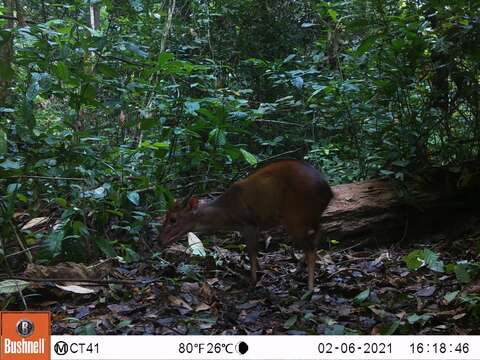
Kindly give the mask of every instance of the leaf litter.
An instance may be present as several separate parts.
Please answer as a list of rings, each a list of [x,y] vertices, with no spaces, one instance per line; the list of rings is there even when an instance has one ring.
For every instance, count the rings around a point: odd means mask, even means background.
[[[469,283],[460,283],[454,274],[446,272],[440,273],[431,254],[427,252],[429,264],[414,270],[408,269],[405,259],[418,245],[405,249],[394,246],[387,249],[373,249],[319,252],[316,270],[316,287],[314,292],[307,292],[305,268],[298,267],[297,252],[292,258],[292,250],[274,241],[266,252],[260,252],[260,280],[254,288],[249,287],[248,259],[243,248],[224,238],[215,242],[215,246],[205,246],[206,256],[187,255],[187,247],[177,244],[161,254],[161,266],[158,256],[136,263],[114,263],[108,271],[127,279],[162,279],[151,283],[97,285],[92,293],[87,286],[76,289],[67,283],[61,294],[56,286],[38,285],[28,289],[40,296],[29,297],[31,309],[53,311],[53,334],[327,334],[479,334],[479,304],[471,300],[479,298],[479,282],[477,277]],[[454,252],[448,244],[435,244],[436,249],[445,248],[438,254],[449,262],[465,259],[465,254],[475,245],[471,242],[458,240],[453,242]],[[89,278],[92,274],[87,266],[73,266],[70,276]],[[37,275],[52,275],[44,268],[32,268],[29,273]],[[65,264],[52,271],[58,273]],[[478,235],[468,239],[477,239]]]

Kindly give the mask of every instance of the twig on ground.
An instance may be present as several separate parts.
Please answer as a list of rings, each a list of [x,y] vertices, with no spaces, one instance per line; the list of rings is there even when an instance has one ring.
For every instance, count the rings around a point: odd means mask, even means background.
[[[1,276],[0,280],[21,280],[25,281],[42,283],[43,282],[67,282],[88,283],[92,285],[99,284],[97,285],[120,284],[140,284],[147,285],[152,283],[165,281],[160,278],[149,280],[130,280],[108,279],[93,279],[71,278],[31,278],[24,276]]]
[[[25,254],[26,252],[26,256],[27,258],[30,263],[33,263],[33,257],[28,247],[26,247],[21,238],[18,232],[14,223],[10,220],[9,223],[15,235],[17,241],[20,247]]]

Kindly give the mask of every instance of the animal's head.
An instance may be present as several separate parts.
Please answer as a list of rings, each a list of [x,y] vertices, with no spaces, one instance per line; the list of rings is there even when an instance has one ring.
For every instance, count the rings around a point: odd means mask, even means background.
[[[199,199],[194,196],[189,196],[181,201],[175,201],[171,207],[170,207],[165,219],[162,230],[161,241],[162,246],[165,246],[171,243],[181,236],[184,235],[195,228],[195,219],[196,213],[199,203]]]

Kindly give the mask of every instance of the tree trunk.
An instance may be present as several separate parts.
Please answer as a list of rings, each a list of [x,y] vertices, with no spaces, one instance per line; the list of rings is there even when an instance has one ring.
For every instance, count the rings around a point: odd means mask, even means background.
[[[16,26],[21,27],[23,27],[27,25],[25,18],[24,11],[22,3],[22,0],[15,0],[15,5],[17,21],[18,25]]]
[[[96,2],[91,2],[90,9],[90,25],[93,30],[99,30],[100,26],[100,3]]]
[[[13,60],[13,38],[11,35],[8,40],[4,42],[2,46],[0,46],[0,64],[3,68],[3,76],[0,77],[0,106],[5,106],[9,95],[10,78],[12,73],[11,68],[11,64]],[[4,0],[5,13],[4,15],[10,18],[6,23],[5,28],[7,30],[14,28],[14,14],[15,0]]]
[[[171,0],[170,5],[168,9],[168,13],[166,21],[164,25],[164,31],[163,36],[161,40],[160,52],[162,53],[166,50],[166,46],[168,38],[172,25],[172,20],[176,5],[176,0]]]

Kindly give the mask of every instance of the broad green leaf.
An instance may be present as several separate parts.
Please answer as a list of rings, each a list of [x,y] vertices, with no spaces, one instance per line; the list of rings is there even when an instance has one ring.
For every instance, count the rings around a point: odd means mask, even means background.
[[[18,200],[24,203],[27,203],[28,202],[28,198],[24,195],[20,193],[17,193],[16,196]]]
[[[356,50],[355,53],[356,56],[360,56],[364,54],[375,42],[378,37],[379,36],[375,35],[373,36],[367,37],[359,46]]]
[[[76,334],[74,335],[96,335],[96,324],[93,322],[91,322],[87,324],[79,327],[75,329],[74,333]]]
[[[64,81],[67,81],[69,77],[69,70],[66,64],[65,63],[60,61],[57,64],[54,68],[54,72],[57,77]]]
[[[17,191],[21,188],[22,184],[20,183],[12,183],[7,186],[7,193],[12,193]]]
[[[88,228],[83,222],[79,221],[73,221],[72,223],[72,227],[74,234],[79,235],[85,237],[85,238],[89,236],[89,232]]]
[[[171,53],[168,52],[164,52],[160,54],[157,61],[157,65],[159,68],[163,68],[165,64],[169,63],[170,61],[174,60],[174,55]]]
[[[427,314],[419,315],[415,314],[413,314],[407,317],[407,321],[411,324],[413,325],[414,324],[417,322],[421,322],[423,324],[425,323],[432,318],[432,315]]]
[[[298,318],[298,316],[296,315],[294,315],[289,318],[289,319],[284,322],[283,327],[288,330],[289,329],[297,322]]]
[[[11,32],[15,29],[0,29],[0,47],[3,46],[13,38],[13,33]]]
[[[95,242],[98,247],[107,257],[112,258],[116,257],[118,255],[117,254],[113,246],[112,242],[104,238],[99,238],[95,239]]]
[[[168,142],[156,142],[152,144],[150,141],[144,141],[139,145],[139,149],[143,149],[162,150],[168,150],[170,145],[169,144]]]
[[[366,289],[358,294],[354,299],[354,301],[356,304],[360,304],[367,300],[370,294],[370,289]]]
[[[145,51],[138,45],[134,43],[129,42],[125,42],[124,44],[126,48],[135,54],[142,58],[146,58],[148,55],[149,54]]]
[[[407,321],[411,324],[413,324],[418,321],[418,320],[422,318],[420,316],[416,314],[412,314],[407,317]]]
[[[36,123],[35,119],[33,106],[33,102],[27,99],[23,100],[25,101],[22,101],[19,107],[19,112],[23,121],[24,125],[30,129],[32,129],[35,127]]]
[[[428,249],[422,250],[415,250],[411,252],[406,256],[403,259],[410,270],[417,270],[421,267],[426,265],[430,270],[438,272],[444,272],[444,265],[443,261],[439,260],[438,254]]]
[[[341,85],[342,90],[346,92],[359,92],[360,90],[360,88],[357,82],[346,80]]]
[[[457,263],[455,267],[455,272],[457,280],[461,283],[469,283],[471,280],[471,276],[470,271],[471,265],[467,262],[460,262],[462,263]]]
[[[84,101],[89,102],[95,100],[96,96],[96,89],[92,84],[88,83],[84,83],[81,87],[80,94],[81,97]]]
[[[444,295],[444,297],[443,297],[446,303],[447,304],[451,303],[457,296],[459,293],[458,289],[457,291],[450,292]]]
[[[337,11],[336,11],[333,9],[328,9],[327,12],[333,21],[336,22],[337,18]]]
[[[117,329],[119,329],[127,327],[133,327],[133,325],[131,325],[132,321],[133,320],[123,320],[119,322],[116,326]]]
[[[220,122],[221,120],[219,117],[217,113],[212,113],[210,110],[205,108],[202,108],[197,110],[198,114],[199,114],[203,116],[209,120],[216,124]]]
[[[224,146],[226,143],[226,138],[225,133],[223,130],[216,128],[209,133],[209,142],[215,144],[219,146]]]
[[[443,261],[439,260],[439,255],[434,252],[428,249],[424,249],[424,256],[425,262],[427,265],[427,267],[433,271],[440,272],[444,272],[444,265]]]
[[[140,204],[140,196],[138,192],[132,191],[130,192],[129,192],[127,196],[130,202],[137,206]]]
[[[318,86],[317,84],[316,89],[312,94],[307,100],[307,102],[310,102],[312,98],[313,98],[322,91],[326,88],[327,88],[327,86],[319,85]]]
[[[421,267],[425,265],[425,262],[423,258],[423,251],[421,250],[414,250],[407,255],[403,257],[403,262],[404,260],[409,270],[417,270]]]
[[[159,149],[168,150],[170,146],[171,145],[167,142],[156,142],[151,145],[157,149]]]
[[[64,231],[61,229],[57,230],[54,230],[49,236],[46,241],[46,243],[50,252],[51,252],[53,256],[59,255],[62,248],[62,243],[64,239],[65,235]]]
[[[140,126],[142,130],[147,130],[152,128],[158,124],[159,124],[158,119],[151,117],[153,118],[141,118],[140,121]]]
[[[128,247],[125,247],[124,249],[125,253],[124,260],[129,263],[138,261],[140,258],[139,254],[132,249]]]
[[[240,149],[240,151],[244,159],[251,165],[256,165],[257,163],[257,158],[252,154],[246,150],[242,149]]]
[[[1,281],[0,284],[0,294],[11,294],[25,289],[30,286],[30,283],[26,281],[20,280],[6,279],[8,280]]]
[[[21,168],[21,164],[20,162],[12,161],[8,159],[1,163],[0,162],[0,167],[1,167],[6,170],[14,170],[19,169]]]
[[[113,78],[117,76],[118,76],[118,72],[113,68],[106,64],[102,63],[99,63],[96,68],[98,72],[106,76],[106,77]]]
[[[381,331],[381,335],[393,335],[396,331],[400,325],[400,321],[398,320],[394,320],[391,325],[386,328],[384,329],[386,330]]]
[[[324,332],[325,335],[344,335],[345,333],[345,326],[339,324],[335,324],[335,325],[327,327]]]
[[[65,208],[67,206],[67,202],[66,199],[60,197],[56,197],[58,198],[55,198],[56,203],[61,207]]]
[[[199,278],[199,266],[194,264],[190,264],[182,263],[177,267],[177,271],[181,274],[185,276],[186,278],[194,280],[198,280]]]

